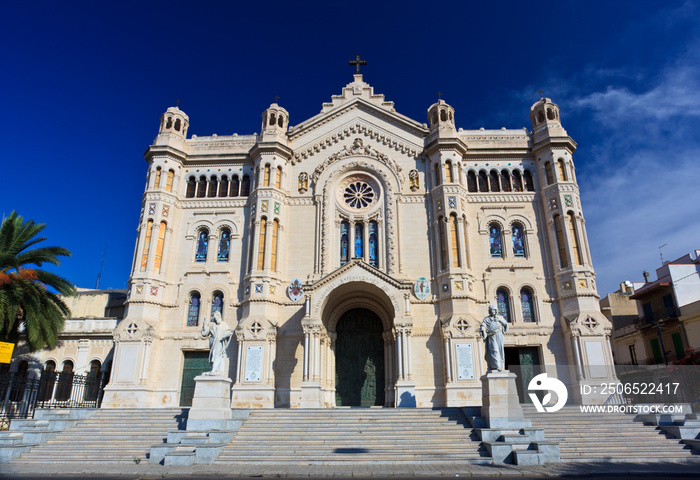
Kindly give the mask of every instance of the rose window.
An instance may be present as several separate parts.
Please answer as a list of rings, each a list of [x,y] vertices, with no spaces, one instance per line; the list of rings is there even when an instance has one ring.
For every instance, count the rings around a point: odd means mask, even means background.
[[[375,194],[371,186],[365,182],[359,181],[348,184],[343,193],[343,198],[346,204],[355,209],[362,209],[368,206],[374,202]]]

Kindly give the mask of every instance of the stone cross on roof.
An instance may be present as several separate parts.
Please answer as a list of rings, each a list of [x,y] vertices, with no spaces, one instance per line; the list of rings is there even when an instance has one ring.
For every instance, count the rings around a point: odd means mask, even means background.
[[[362,60],[360,54],[356,54],[356,59],[354,60],[349,61],[349,65],[353,65],[356,66],[356,73],[360,75],[360,66],[363,65],[367,65],[367,61],[366,60]]]

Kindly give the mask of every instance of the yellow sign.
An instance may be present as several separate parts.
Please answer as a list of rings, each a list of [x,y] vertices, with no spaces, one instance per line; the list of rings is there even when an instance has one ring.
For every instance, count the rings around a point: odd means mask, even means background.
[[[0,363],[10,363],[14,346],[14,344],[12,343],[0,342]]]

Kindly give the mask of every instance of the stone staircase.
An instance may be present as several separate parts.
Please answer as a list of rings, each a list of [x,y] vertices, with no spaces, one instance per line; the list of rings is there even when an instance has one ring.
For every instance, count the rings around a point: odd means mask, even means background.
[[[366,463],[378,464],[491,463],[491,459],[471,427],[467,426],[466,419],[460,409],[389,409],[359,408],[352,409],[254,410],[216,460],[216,464],[317,465],[342,465]]]
[[[93,415],[70,426],[45,442],[30,449],[17,458],[12,463],[135,463],[146,462],[152,445],[163,442],[169,430],[175,430],[183,427],[186,416],[186,410],[178,409],[101,409]]]
[[[616,413],[582,413],[578,406],[567,406],[556,412],[538,413],[533,405],[523,405],[525,417],[531,420],[533,427],[545,428],[547,439],[559,442],[561,462],[647,462],[652,461],[677,462],[700,461],[700,456],[676,439],[669,438],[662,432],[635,419],[635,415]]]

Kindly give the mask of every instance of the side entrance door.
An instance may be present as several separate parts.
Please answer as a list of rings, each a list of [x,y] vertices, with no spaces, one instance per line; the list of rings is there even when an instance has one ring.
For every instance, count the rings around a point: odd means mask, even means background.
[[[530,398],[527,392],[527,388],[532,378],[542,372],[538,347],[505,347],[505,368],[517,375],[516,384],[520,401],[522,403],[532,403]]]
[[[210,370],[209,355],[209,351],[184,351],[184,361],[181,387],[180,406],[191,406],[195,388],[194,378]]]

